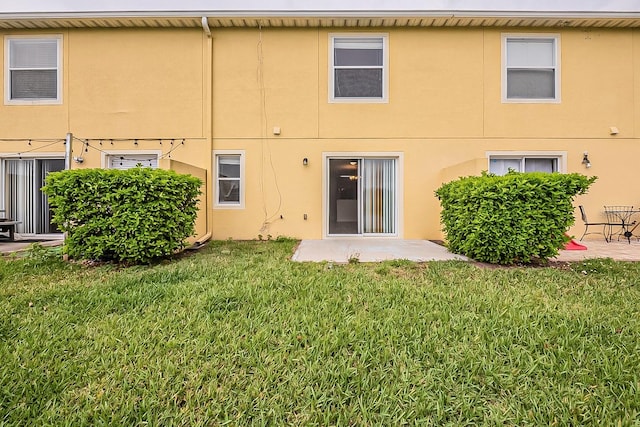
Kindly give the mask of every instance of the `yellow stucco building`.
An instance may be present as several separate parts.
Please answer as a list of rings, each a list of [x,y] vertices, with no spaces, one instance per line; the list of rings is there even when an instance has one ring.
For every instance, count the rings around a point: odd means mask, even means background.
[[[0,107],[0,205],[7,215],[22,221],[17,231],[26,234],[51,234],[49,205],[39,189],[47,172],[66,168],[127,167],[139,164],[197,174],[206,180],[196,238],[251,239],[267,235],[317,239],[346,236],[387,236],[392,238],[441,239],[440,208],[434,192],[443,182],[486,170],[502,174],[510,168],[523,171],[577,172],[600,177],[587,194],[576,199],[597,221],[604,205],[640,205],[633,176],[640,153],[640,6],[628,9],[588,10],[588,3],[570,2],[575,6],[556,11],[547,0],[532,9],[422,10],[402,1],[395,9],[263,9],[248,1],[245,9],[215,9],[189,6],[160,10],[125,9],[13,10],[1,11],[3,103]],[[581,236],[582,226],[579,218],[571,233]]]

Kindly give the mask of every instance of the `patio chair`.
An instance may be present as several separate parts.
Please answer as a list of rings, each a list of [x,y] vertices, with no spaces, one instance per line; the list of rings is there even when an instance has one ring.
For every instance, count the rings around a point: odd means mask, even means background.
[[[582,205],[579,205],[582,220],[585,225],[585,230],[583,234],[580,239],[581,242],[584,237],[589,234],[599,234],[596,232],[588,232],[589,226],[601,226],[603,227],[601,232],[604,237],[606,242],[609,242],[610,237],[608,234],[608,230],[611,225],[607,222],[589,222],[584,208]]]

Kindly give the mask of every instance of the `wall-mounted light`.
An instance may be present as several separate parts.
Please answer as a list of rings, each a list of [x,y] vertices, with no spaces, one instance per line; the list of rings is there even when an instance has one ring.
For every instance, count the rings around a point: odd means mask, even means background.
[[[591,167],[591,163],[588,157],[588,152],[585,151],[583,154],[583,157],[582,164],[585,165],[586,168],[590,168]]]
[[[303,162],[302,162],[304,166],[307,166],[308,164],[308,158],[304,157],[306,158],[303,158]]]
[[[609,128],[610,132],[610,135],[617,135],[619,133],[619,129],[617,127],[613,126]]]

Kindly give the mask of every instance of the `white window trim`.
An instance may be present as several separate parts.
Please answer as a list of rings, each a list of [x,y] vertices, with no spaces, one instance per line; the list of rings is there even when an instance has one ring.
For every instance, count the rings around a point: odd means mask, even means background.
[[[162,150],[105,150],[101,152],[101,167],[104,169],[109,169],[109,163],[108,158],[115,156],[138,155],[151,155],[149,156],[155,155],[159,163],[162,155]]]
[[[328,82],[328,103],[389,103],[389,46],[387,33],[329,33],[329,59]],[[334,95],[334,42],[336,38],[381,38],[383,43],[382,88],[382,98],[364,98],[360,97],[354,98],[340,97],[336,98]]]
[[[511,159],[518,158],[522,159],[527,158],[557,158],[557,173],[566,173],[567,169],[567,151],[486,151],[487,164],[487,171],[490,171],[490,162],[492,158],[497,159]]]
[[[62,104],[62,82],[63,78],[62,67],[62,52],[63,39],[62,35],[11,35],[4,38],[4,50],[5,94],[4,99],[5,105],[58,105]],[[15,40],[18,39],[57,39],[57,99],[35,99],[31,100],[15,99],[11,99],[10,65],[10,40]]]
[[[394,239],[400,239],[404,238],[404,152],[365,152],[356,151],[352,152],[322,152],[322,233],[323,239],[366,239],[371,238]],[[328,186],[329,176],[329,159],[377,158],[396,158],[396,210],[395,214],[396,222],[396,233],[392,234],[352,234],[343,236],[329,233],[329,208],[328,204],[329,190]]]
[[[214,203],[213,205],[214,209],[245,209],[245,190],[246,186],[245,173],[245,150],[213,150],[213,155],[212,159],[213,163],[213,188]],[[239,201],[238,203],[219,203],[218,166],[217,158],[222,155],[235,155],[240,157],[240,178]]]
[[[501,75],[502,103],[561,103],[561,89],[560,34],[538,33],[508,33],[502,35],[502,54]],[[554,39],[555,68],[555,98],[551,99],[541,98],[521,99],[507,98],[507,41],[510,39]],[[548,67],[543,68],[548,69]]]

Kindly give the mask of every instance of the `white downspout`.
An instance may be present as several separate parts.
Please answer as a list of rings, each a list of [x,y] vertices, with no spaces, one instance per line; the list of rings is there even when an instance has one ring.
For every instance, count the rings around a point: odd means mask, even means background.
[[[212,114],[211,110],[212,106],[212,89],[213,85],[212,78],[212,36],[207,17],[203,16],[201,20],[203,30],[207,38],[207,49],[208,55],[205,56],[205,60],[209,62],[205,65],[207,70],[205,87],[209,89],[206,102],[205,115],[206,113],[205,122],[206,135],[211,143],[210,151],[212,152],[213,148],[212,143],[212,124],[211,126]],[[194,246],[200,246],[212,238],[212,233],[210,215],[211,217],[210,207],[208,206],[209,194],[205,195],[206,223],[206,227],[207,233],[195,242]],[[211,193],[211,189],[207,185],[207,193]],[[212,180],[209,175],[206,180]]]
[[[72,133],[67,133],[65,140],[65,170],[70,170],[71,168],[72,147],[72,143],[73,137]]]
[[[208,24],[208,20],[206,16],[203,16],[201,19],[202,26],[204,31],[208,38],[211,38],[211,32]]]

